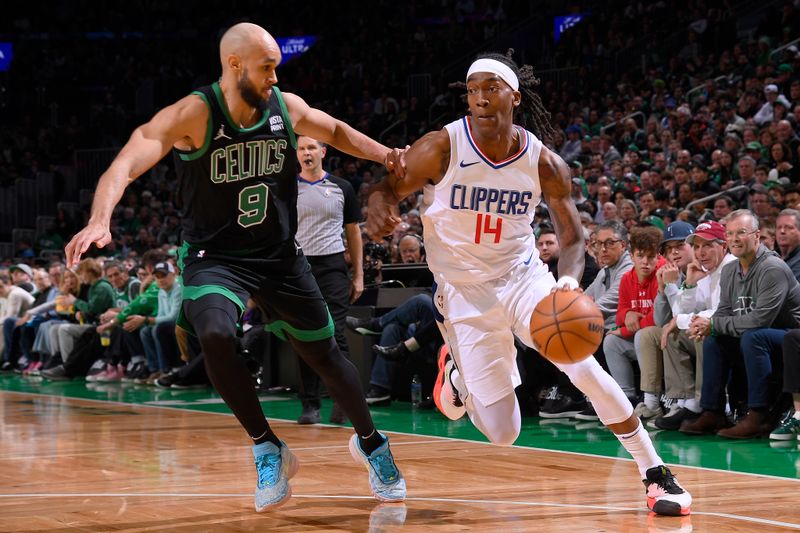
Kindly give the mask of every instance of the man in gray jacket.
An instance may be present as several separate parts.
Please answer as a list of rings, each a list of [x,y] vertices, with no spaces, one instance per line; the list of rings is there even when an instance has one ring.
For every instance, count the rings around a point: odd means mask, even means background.
[[[775,253],[761,245],[758,219],[748,210],[738,210],[729,215],[726,230],[726,237],[730,253],[738,259],[723,267],[720,278],[720,300],[718,308],[712,317],[695,316],[689,325],[689,335],[693,338],[703,338],[703,379],[700,405],[703,411],[699,419],[684,422],[679,430],[689,434],[703,434],[716,433],[721,437],[741,439],[754,438],[769,432],[768,413],[780,393],[779,377],[773,374],[773,363],[781,358],[783,339],[788,329],[800,327],[800,286],[786,263]],[[727,423],[724,413],[724,394],[729,371],[738,358],[743,358],[747,384],[748,414],[733,427],[724,429]]]
[[[583,291],[592,298],[603,314],[606,331],[614,327],[619,298],[619,287],[622,276],[634,267],[628,248],[628,232],[624,224],[615,220],[609,220],[597,226],[595,248],[598,265],[602,267],[593,282]],[[551,388],[545,401],[538,412],[541,418],[576,418],[584,420],[599,420],[592,406],[585,401],[582,394],[574,387],[564,375],[559,374],[559,385]],[[599,352],[596,356],[605,367],[604,357]]]
[[[605,321],[605,329],[608,330],[614,327],[619,298],[619,287],[622,276],[634,267],[627,247],[628,241],[628,232],[624,224],[618,221],[612,220],[598,225],[596,229],[596,253],[598,264],[602,267],[594,281],[585,289],[585,294],[592,298],[603,314]]]

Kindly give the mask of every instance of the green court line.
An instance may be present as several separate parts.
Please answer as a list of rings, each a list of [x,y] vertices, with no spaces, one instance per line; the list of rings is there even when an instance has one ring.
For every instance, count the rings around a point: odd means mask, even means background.
[[[669,464],[796,479],[800,478],[800,451],[798,442],[771,442],[766,439],[732,441],[713,436],[689,437],[678,432],[650,431],[660,456]],[[89,383],[83,381],[51,382],[11,375],[1,375],[0,390],[139,405],[160,406],[204,412],[231,413],[213,390],[178,391],[136,385]],[[611,433],[599,424],[567,420],[547,420],[532,417],[525,418],[517,446],[626,459],[630,457]],[[412,409],[408,402],[393,402],[391,406],[370,408],[376,425],[381,430],[436,437],[453,438],[482,442],[487,441],[465,417],[457,422],[449,421],[436,411]],[[292,394],[262,396],[262,407],[269,418],[293,421],[300,415],[300,404]],[[46,406],[32,399],[9,400],[23,410],[27,404],[33,417],[47,410]],[[135,414],[110,403],[100,414]],[[331,402],[324,399],[322,413],[324,423],[330,412]]]

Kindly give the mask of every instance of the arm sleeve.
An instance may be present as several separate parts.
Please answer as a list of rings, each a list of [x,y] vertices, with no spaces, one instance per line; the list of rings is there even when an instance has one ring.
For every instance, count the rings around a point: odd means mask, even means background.
[[[668,323],[672,318],[673,316],[671,307],[667,298],[663,293],[658,293],[654,301],[654,312],[653,316],[655,325],[662,327]]]
[[[159,305],[159,312],[155,321],[157,323],[176,320],[179,312],[182,300],[182,286],[176,281],[172,291],[165,297],[166,308],[163,313]],[[161,297],[161,293],[159,293],[159,298]]]
[[[615,314],[618,308],[620,296],[620,289],[621,279],[625,272],[619,272],[613,273],[609,270],[601,271],[601,273],[589,288],[593,288],[597,284],[599,295],[595,300],[596,305],[599,307],[604,316],[610,316]],[[604,276],[609,276],[613,276],[609,285],[608,290],[603,291],[603,284],[605,280]]]
[[[129,316],[133,315],[154,316],[157,312],[157,303],[158,287],[156,283],[151,283],[148,288],[129,304],[121,310],[116,319],[120,325],[124,324]]]
[[[46,302],[40,305],[30,309],[27,312],[32,316],[38,315],[49,311],[54,309],[56,305],[54,301]]]
[[[619,284],[619,296],[618,305],[616,313],[616,324],[619,326],[621,335],[626,338],[630,338],[633,334],[625,325],[625,315],[632,309],[631,300],[631,289],[628,283],[628,278],[623,277]]]
[[[19,317],[26,306],[33,301],[33,297],[22,289],[17,290],[15,289],[8,297],[7,317]]]
[[[790,288],[786,273],[776,265],[766,265],[757,282],[755,293],[758,297],[755,302],[756,306],[748,313],[743,315],[719,316],[715,314],[712,319],[714,328],[716,334],[740,337],[746,330],[756,328],[769,327],[778,315]],[[722,297],[719,306],[722,308]]]

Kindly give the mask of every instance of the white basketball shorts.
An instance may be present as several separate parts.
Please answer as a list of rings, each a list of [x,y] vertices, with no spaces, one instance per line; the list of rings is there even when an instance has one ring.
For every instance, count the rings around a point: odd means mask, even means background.
[[[468,390],[468,394],[473,394],[484,405],[490,405],[511,393],[521,382],[516,362],[515,335],[526,345],[535,348],[530,334],[529,325],[533,310],[540,300],[550,293],[557,282],[544,264],[538,263],[533,265],[520,264],[503,277],[493,281],[479,284],[449,284],[440,276],[436,276],[437,285],[434,297],[434,304],[438,312],[442,333]]]

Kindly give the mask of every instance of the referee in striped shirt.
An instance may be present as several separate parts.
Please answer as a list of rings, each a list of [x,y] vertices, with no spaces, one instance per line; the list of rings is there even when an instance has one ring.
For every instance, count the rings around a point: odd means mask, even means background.
[[[297,138],[297,156],[301,169],[298,178],[298,197],[297,201],[298,223],[296,238],[308,260],[313,274],[327,304],[335,325],[335,339],[342,354],[348,357],[349,351],[344,334],[346,317],[350,304],[360,296],[364,289],[363,270],[362,236],[358,223],[361,217],[361,211],[354,189],[347,180],[328,174],[322,167],[322,161],[326,153],[326,145],[306,135]],[[300,366],[302,387],[299,397],[302,403],[302,413],[298,420],[299,424],[311,424],[320,422],[320,396],[321,380],[302,359],[298,358]],[[342,424],[347,420],[338,405],[334,404],[329,422]],[[351,262],[352,276],[348,275],[348,269],[344,257],[345,244],[342,238],[343,227]]]

